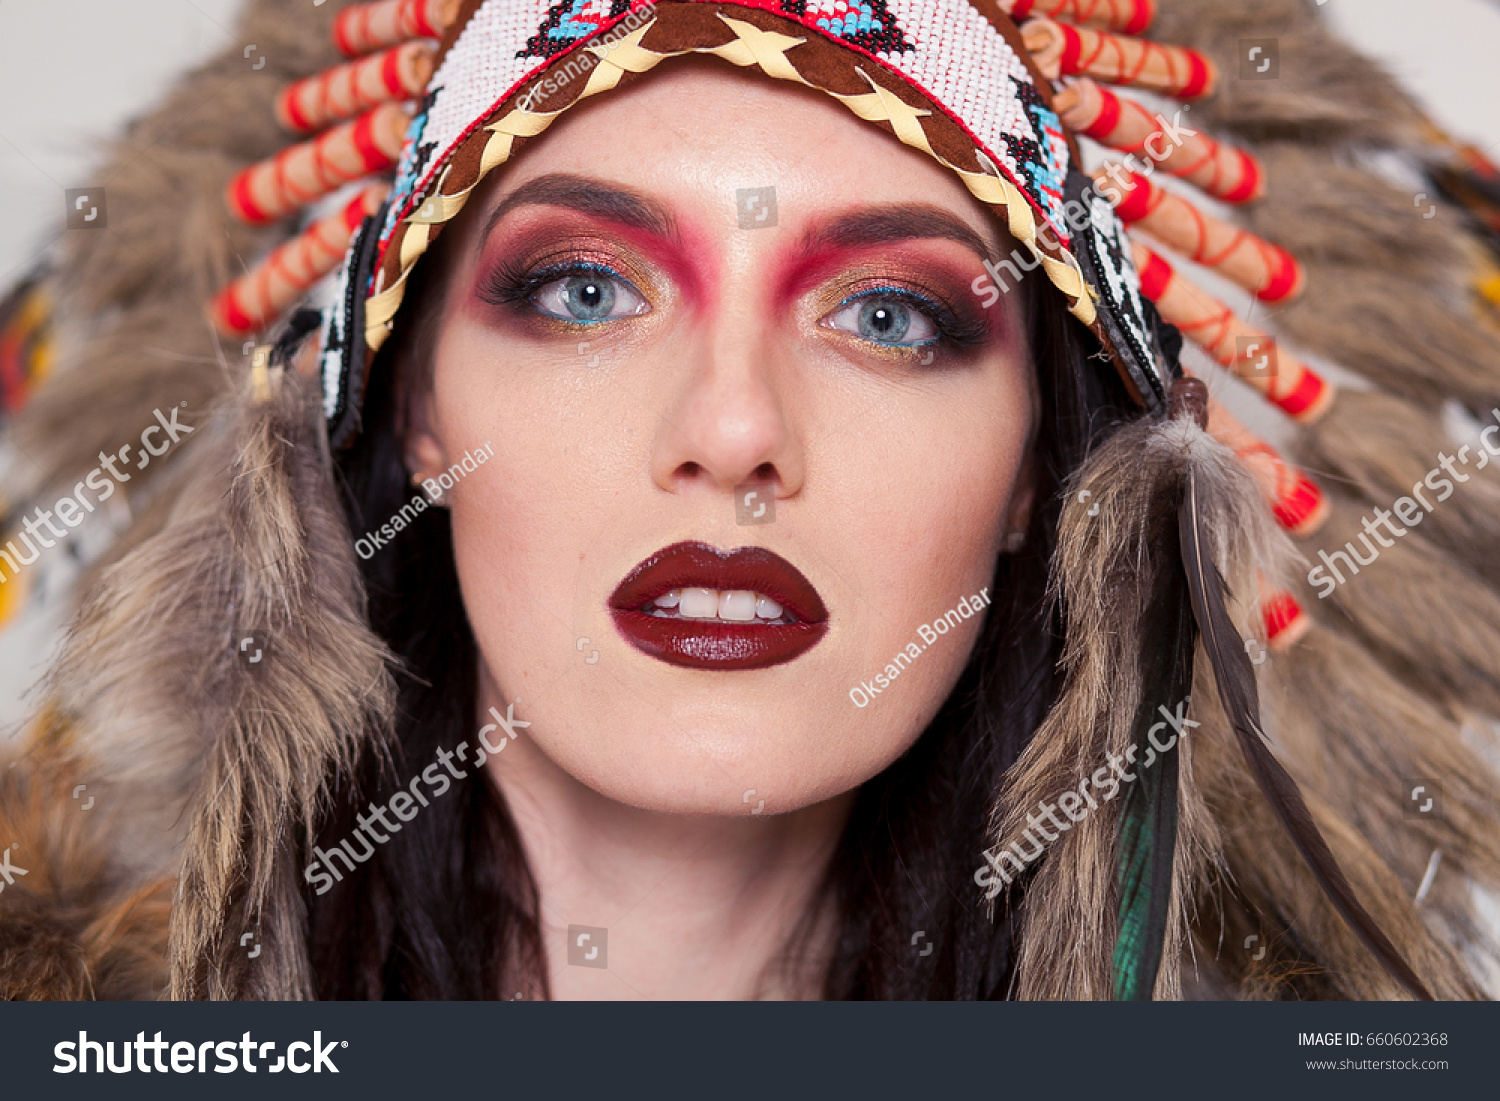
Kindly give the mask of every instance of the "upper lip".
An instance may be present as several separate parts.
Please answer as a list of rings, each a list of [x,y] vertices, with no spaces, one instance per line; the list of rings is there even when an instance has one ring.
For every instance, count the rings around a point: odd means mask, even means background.
[[[828,612],[814,587],[789,561],[763,547],[743,547],[724,552],[702,542],[679,542],[656,552],[631,569],[609,599],[610,608],[622,611],[638,611],[648,602],[676,588],[703,588],[719,590],[750,590],[771,598],[793,614],[800,623],[820,623],[826,621]]]

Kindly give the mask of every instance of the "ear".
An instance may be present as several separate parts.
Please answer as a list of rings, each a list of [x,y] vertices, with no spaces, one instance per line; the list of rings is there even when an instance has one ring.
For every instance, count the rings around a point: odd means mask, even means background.
[[[1029,532],[1036,495],[1035,448],[1028,448],[1027,455],[1017,475],[1007,508],[1002,529],[1004,534]]]
[[[446,452],[437,429],[434,390],[430,382],[418,384],[404,392],[400,397],[403,451],[408,472],[414,475],[426,476],[447,468]]]
[[[1017,473],[1007,507],[1002,530],[1005,537],[1018,532],[1023,541],[1029,532],[1037,493],[1037,451],[1042,411],[1042,399],[1035,367],[1035,355],[1029,335],[1026,341],[1026,358],[1033,366],[1027,372],[1029,422],[1023,460]],[[1012,321],[1020,325],[1020,310],[1012,305]]]

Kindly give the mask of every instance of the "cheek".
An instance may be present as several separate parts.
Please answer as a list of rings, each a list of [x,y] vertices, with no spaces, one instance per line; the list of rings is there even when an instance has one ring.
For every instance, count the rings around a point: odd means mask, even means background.
[[[627,387],[628,399],[608,387],[609,368],[621,368],[622,350],[597,340],[580,354],[575,341],[538,348],[457,325],[445,340],[435,372],[435,408],[439,438],[450,457],[489,442],[495,457],[457,487],[450,498],[454,556],[465,608],[487,671],[506,699],[523,698],[534,744],[572,775],[629,802],[644,802],[618,785],[640,765],[651,726],[635,714],[655,714],[619,677],[620,647],[605,604],[608,595],[633,560],[611,563],[611,552],[640,541],[640,529],[655,530],[653,547],[673,540],[662,536],[659,513],[651,511],[648,430],[654,423],[652,395]],[[677,756],[664,756],[655,775],[680,779],[684,770]],[[590,367],[595,353],[609,360]]]
[[[1025,460],[1031,432],[1030,393],[1024,381],[1002,382],[957,403],[936,403],[925,412],[908,406],[896,417],[872,419],[861,431],[838,438],[838,453],[826,456],[823,465],[838,472],[839,483],[829,496],[826,553],[848,567],[843,576],[854,612],[843,692],[847,706],[849,688],[886,673],[890,686],[863,713],[886,710],[900,714],[906,741],[895,748],[903,751],[937,711],[969,659],[983,616],[965,613],[964,597],[978,605],[980,591],[989,587],[1008,526],[1008,509]],[[899,683],[888,668],[899,653],[910,663],[896,665]],[[958,615],[940,623],[955,608]],[[938,623],[938,631],[920,629]]]
[[[587,374],[566,360],[577,353],[585,361],[593,349],[579,353],[573,344],[543,352],[497,347],[490,338],[461,336],[443,351],[449,358],[437,368],[436,405],[439,435],[451,462],[469,449],[490,446],[494,459],[458,486],[450,497],[455,550],[469,614],[477,633],[501,641],[498,619],[503,608],[506,647],[551,648],[568,634],[563,625],[574,622],[581,569],[610,513],[623,506],[618,489],[629,447],[621,439],[631,433],[587,387]]]
[[[947,404],[876,421],[859,438],[851,439],[825,465],[841,473],[833,504],[838,519],[828,526],[829,533],[844,543],[864,594],[893,608],[900,607],[908,623],[913,615],[925,620],[947,608],[947,601],[988,583],[1007,528],[1007,511],[1023,465],[1030,434],[1029,404],[1024,385],[991,387],[982,399],[965,402],[966,412]]]

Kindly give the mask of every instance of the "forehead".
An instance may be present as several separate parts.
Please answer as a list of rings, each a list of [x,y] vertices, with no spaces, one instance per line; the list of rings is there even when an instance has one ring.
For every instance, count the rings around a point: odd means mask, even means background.
[[[814,91],[741,73],[714,59],[684,58],[665,63],[649,80],[578,106],[533,141],[524,156],[489,176],[463,214],[470,228],[531,182],[558,173],[607,181],[636,191],[671,211],[700,214],[706,227],[737,229],[740,206],[774,203],[779,224],[785,227],[858,205],[920,203],[941,207],[993,242],[1000,225],[950,172]]]

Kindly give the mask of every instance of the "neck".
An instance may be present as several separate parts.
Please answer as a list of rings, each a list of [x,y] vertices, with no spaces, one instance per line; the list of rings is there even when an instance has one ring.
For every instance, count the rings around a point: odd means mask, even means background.
[[[694,816],[663,813],[626,805],[598,793],[559,768],[530,739],[522,737],[486,764],[514,819],[540,896],[540,919],[553,998],[561,1000],[818,998],[833,934],[833,915],[821,889],[829,863],[853,804],[854,791],[797,811],[774,815]],[[499,703],[499,693],[488,685],[482,690],[481,711]]]

